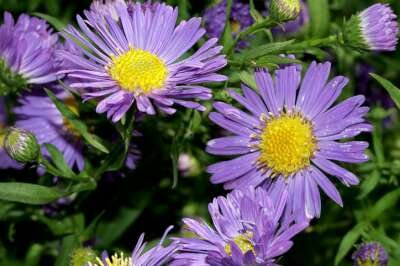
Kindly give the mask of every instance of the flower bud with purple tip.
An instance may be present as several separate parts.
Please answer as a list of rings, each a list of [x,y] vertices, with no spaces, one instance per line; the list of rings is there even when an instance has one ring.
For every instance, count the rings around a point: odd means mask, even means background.
[[[379,243],[375,242],[369,242],[371,243],[366,243],[362,244],[352,256],[352,257],[354,261],[354,266],[386,266],[388,263],[388,256],[386,251],[385,250]]]

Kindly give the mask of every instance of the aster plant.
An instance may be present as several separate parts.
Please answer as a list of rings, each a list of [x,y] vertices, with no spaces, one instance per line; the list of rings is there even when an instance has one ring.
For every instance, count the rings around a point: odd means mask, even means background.
[[[211,90],[203,86],[202,83],[225,81],[226,77],[215,72],[226,66],[226,60],[220,53],[221,47],[216,45],[217,39],[209,39],[195,52],[183,59],[183,57],[204,34],[205,30],[200,27],[201,19],[195,17],[176,26],[178,10],[162,3],[156,3],[149,5],[138,3],[126,3],[122,1],[113,2],[115,13],[105,14],[97,8],[85,11],[86,20],[78,16],[79,31],[70,25],[65,33],[66,38],[73,38],[81,42],[86,47],[81,49],[84,56],[78,56],[67,51],[59,51],[60,58],[71,61],[76,66],[62,70],[71,78],[80,78],[69,85],[73,88],[86,90],[81,94],[85,100],[98,99],[96,112],[105,113],[114,122],[119,121],[135,102],[138,111],[152,115],[156,113],[155,107],[168,114],[175,113],[174,104],[198,110],[205,110],[202,105],[189,99],[207,100],[211,98]]]
[[[44,20],[23,14],[15,21],[10,13],[5,12],[3,24],[0,25],[0,94],[5,95],[11,92],[17,92],[31,85],[48,83],[57,80],[57,68],[58,64],[54,54],[55,48],[57,45],[58,37]]]
[[[286,215],[294,215],[299,219],[309,219],[320,216],[321,206],[319,188],[338,204],[342,206],[342,200],[339,193],[326,174],[337,177],[345,186],[357,185],[360,181],[354,174],[334,162],[361,163],[368,160],[365,150],[368,146],[368,142],[358,141],[341,142],[340,140],[356,136],[362,132],[371,132],[372,126],[363,118],[370,108],[361,106],[366,98],[362,95],[354,96],[334,106],[334,103],[349,80],[341,75],[328,81],[331,66],[329,62],[322,64],[312,62],[302,81],[298,66],[288,66],[276,71],[274,80],[266,70],[260,69],[256,71],[255,76],[258,92],[242,84],[243,96],[234,91],[229,91],[232,97],[248,110],[245,112],[231,105],[221,102],[213,103],[216,111],[210,114],[209,119],[234,135],[211,140],[207,143],[207,150],[210,154],[239,156],[234,159],[217,163],[208,167],[207,171],[212,174],[211,181],[215,184],[224,183],[225,189],[236,189],[248,186],[263,186],[272,197],[281,197],[282,193],[288,193],[286,204]]]
[[[250,187],[244,190],[236,190],[230,193],[225,197],[221,196],[214,199],[209,205],[209,211],[214,225],[214,229],[203,221],[189,218],[182,219],[187,229],[195,234],[195,238],[176,238],[177,243],[181,245],[182,252],[174,256],[175,260],[171,265],[276,265],[276,258],[282,255],[290,249],[293,243],[290,239],[308,226],[307,222],[294,223],[292,219],[280,220],[284,207],[287,193],[282,194],[282,197],[275,201],[270,198],[264,189]]]
[[[352,257],[354,261],[354,266],[387,266],[388,264],[388,255],[387,253],[380,243],[376,242],[371,242],[367,243],[364,243],[358,247],[358,249],[353,253]]]

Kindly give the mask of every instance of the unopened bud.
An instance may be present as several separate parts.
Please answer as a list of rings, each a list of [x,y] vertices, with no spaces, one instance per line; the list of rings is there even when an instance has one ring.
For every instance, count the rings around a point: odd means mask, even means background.
[[[279,22],[283,22],[291,20],[295,20],[299,15],[301,10],[301,5],[300,0],[272,0],[270,8],[271,16],[274,19]]]
[[[36,137],[33,134],[26,130],[11,127],[7,131],[4,141],[4,148],[9,156],[13,159],[19,162],[23,163],[27,163],[37,161],[40,151],[40,146],[37,141]]]

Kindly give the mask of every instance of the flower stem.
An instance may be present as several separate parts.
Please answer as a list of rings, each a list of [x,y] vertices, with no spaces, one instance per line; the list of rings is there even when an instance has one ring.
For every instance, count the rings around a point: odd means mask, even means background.
[[[331,35],[325,38],[307,40],[299,43],[295,43],[287,47],[286,50],[287,53],[293,53],[303,51],[309,48],[314,47],[323,47],[336,44],[343,44],[343,39],[341,35],[342,34],[334,34],[336,35]]]

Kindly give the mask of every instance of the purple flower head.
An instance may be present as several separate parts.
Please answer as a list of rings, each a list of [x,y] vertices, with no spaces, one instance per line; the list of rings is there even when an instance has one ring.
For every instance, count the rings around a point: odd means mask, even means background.
[[[200,27],[201,19],[195,17],[176,26],[178,10],[162,3],[155,4],[150,8],[142,8],[149,4],[134,3],[128,4],[122,1],[115,1],[114,6],[118,19],[93,9],[85,12],[86,20],[78,16],[79,31],[72,26],[68,26],[66,37],[72,36],[85,45],[88,50],[80,48],[84,56],[78,56],[67,51],[58,51],[58,56],[75,63],[75,67],[67,67],[60,73],[67,73],[69,77],[79,78],[79,81],[72,82],[70,86],[77,89],[88,89],[82,93],[85,100],[98,99],[97,112],[104,113],[115,122],[119,121],[135,102],[138,111],[152,115],[156,113],[155,107],[164,112],[170,114],[175,112],[174,104],[199,110],[206,110],[203,106],[191,99],[206,100],[212,98],[211,90],[201,85],[203,83],[225,81],[226,77],[215,73],[225,66],[227,62],[224,56],[220,54],[222,47],[216,45],[218,39],[211,39],[205,42],[202,47],[193,54],[183,58],[181,57],[204,35],[205,30]]]
[[[388,255],[384,248],[378,243],[376,242],[372,242],[370,243],[366,243],[362,244],[352,256],[352,258],[354,261],[354,266],[387,266],[388,264]]]
[[[286,192],[281,194],[281,198],[277,198],[274,202],[264,189],[250,187],[244,190],[236,190],[230,193],[225,197],[221,196],[216,198],[209,205],[209,210],[215,229],[211,227],[203,221],[186,218],[183,221],[188,230],[195,234],[196,238],[176,238],[177,243],[181,246],[182,251],[174,256],[173,266],[182,265],[226,265],[230,266],[249,265],[276,265],[274,260],[289,250],[293,244],[291,238],[309,226],[307,222],[294,223],[293,219],[281,220],[281,216],[285,205]]]
[[[356,185],[360,182],[356,176],[335,162],[359,163],[366,162],[368,158],[364,151],[368,146],[368,142],[358,141],[344,142],[340,140],[356,136],[362,132],[371,131],[373,127],[363,119],[369,108],[361,106],[365,100],[363,95],[354,96],[334,106],[336,100],[349,80],[341,75],[328,81],[331,66],[329,62],[322,64],[312,62],[301,83],[301,73],[296,65],[288,66],[276,71],[274,80],[269,73],[262,69],[257,70],[255,76],[259,93],[245,85],[242,86],[243,96],[234,91],[230,91],[230,95],[248,110],[246,112],[223,102],[217,102],[213,105],[217,112],[210,113],[210,119],[234,135],[211,140],[207,145],[207,150],[210,154],[229,156],[236,155],[236,158],[211,165],[207,170],[211,175],[211,182],[215,184],[224,183],[225,189],[233,189],[244,188],[250,185],[257,186],[263,185],[272,198],[281,197],[281,193],[288,193],[285,215],[295,215],[298,220],[319,217],[321,207],[319,187],[333,200],[342,207],[342,202],[339,192],[327,177],[325,173],[336,177],[346,186]]]
[[[16,23],[10,13],[4,12],[4,21],[0,28],[0,61],[3,65],[1,71],[11,71],[9,83],[13,84],[18,79],[22,80],[25,84],[42,84],[57,80],[57,64],[55,59],[54,52],[58,39],[58,35],[53,33],[49,26],[44,20],[29,16],[25,14],[20,15]]]
[[[301,30],[304,26],[308,24],[310,19],[308,7],[305,1],[301,1],[301,8],[299,16],[294,20],[289,21],[285,23],[280,27],[276,27],[273,29],[273,33],[276,34],[292,34],[297,32]]]
[[[74,128],[62,115],[48,96],[42,92],[37,92],[33,94],[28,94],[19,99],[20,106],[14,108],[14,112],[17,116],[16,126],[28,130],[34,134],[41,145],[48,143],[52,144],[58,148],[62,153],[66,162],[71,168],[77,166],[79,170],[82,170],[84,166],[84,160],[82,156],[82,142],[77,132]],[[74,97],[69,93],[65,91],[57,92],[57,97],[62,100],[69,109],[77,114],[79,111]],[[49,155],[46,149],[42,146],[42,153]]]
[[[207,35],[211,38],[220,38],[224,30],[226,22],[226,15],[227,1],[223,0],[217,4],[207,9],[203,15],[204,23]],[[234,38],[237,34],[253,24],[253,19],[250,13],[250,9],[249,4],[246,4],[239,0],[233,0],[230,19],[232,34]],[[247,42],[240,41],[236,48],[240,49],[247,47]]]
[[[348,45],[356,48],[377,51],[394,51],[398,42],[398,33],[399,31],[397,21],[397,17],[388,4],[374,4],[357,15],[352,17],[346,24],[344,34],[344,38]]]
[[[173,243],[165,247],[161,246],[167,234],[172,229],[171,225],[166,231],[163,236],[160,242],[154,247],[144,252],[145,247],[147,243],[143,243],[144,238],[144,234],[141,235],[132,253],[131,257],[127,257],[122,253],[112,255],[114,256],[109,256],[107,252],[103,252],[102,258],[97,258],[98,264],[93,264],[89,262],[89,266],[132,266],[132,265],[139,266],[157,266],[166,264],[171,258],[174,253],[180,249],[175,243]]]
[[[4,148],[4,141],[6,132],[7,120],[5,101],[4,97],[0,97],[0,169],[5,169],[9,168],[20,169],[22,168],[22,165],[11,158],[9,156],[6,152]]]

